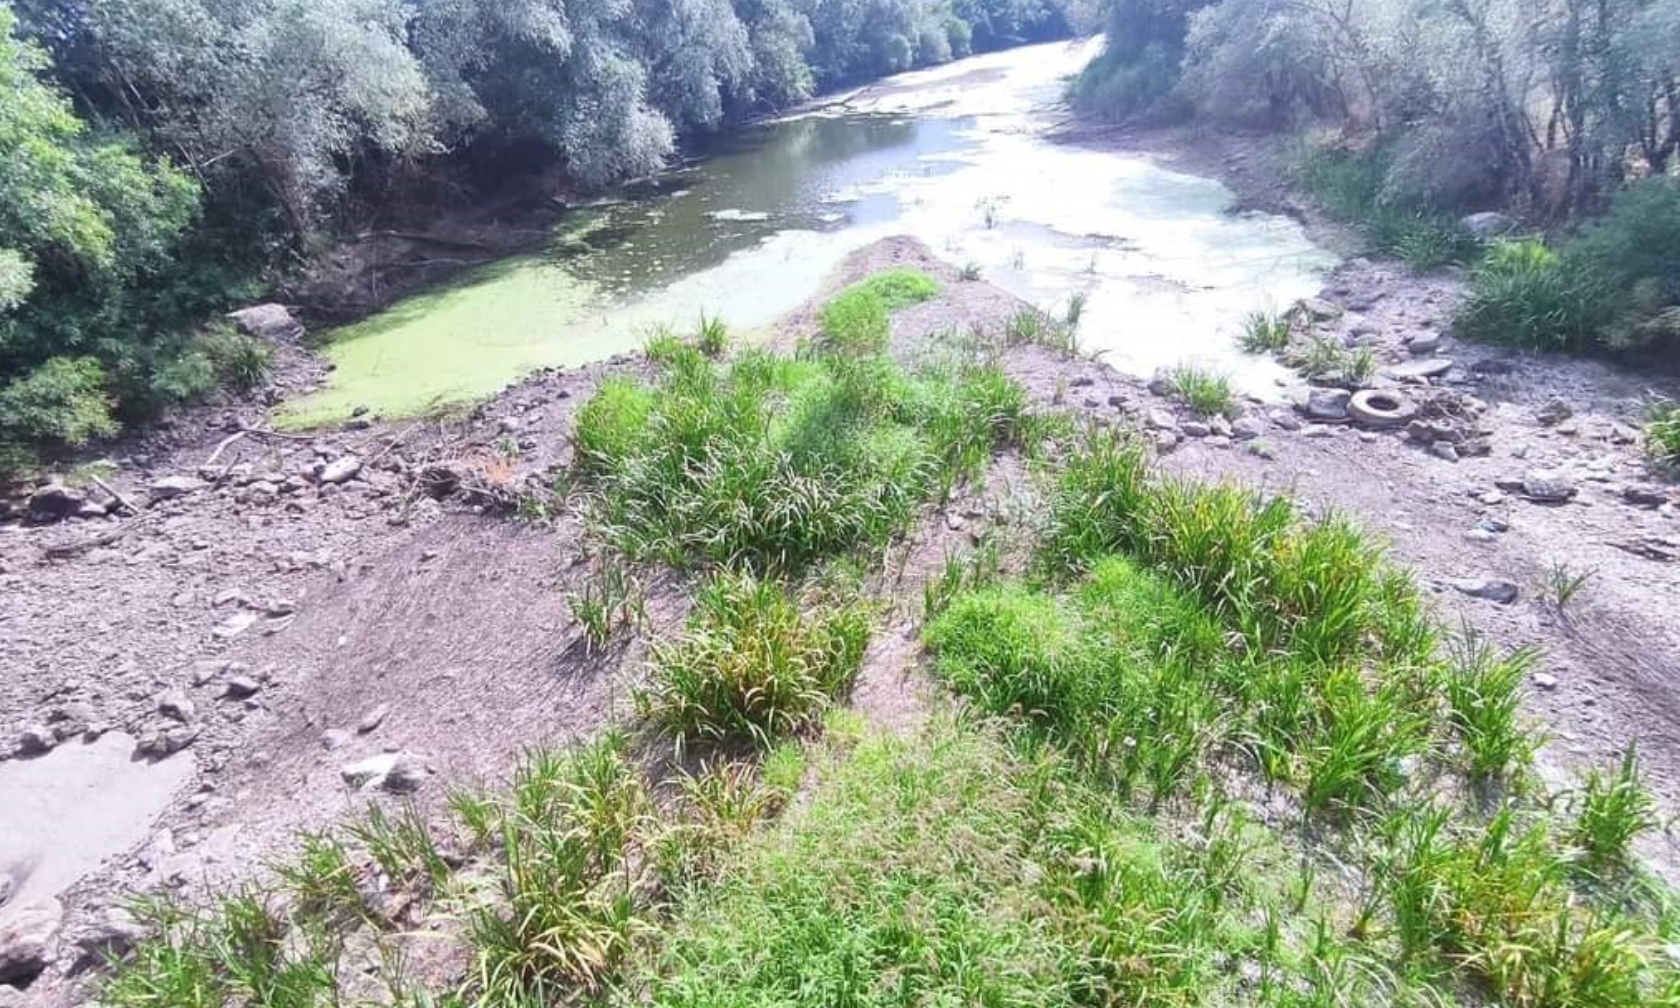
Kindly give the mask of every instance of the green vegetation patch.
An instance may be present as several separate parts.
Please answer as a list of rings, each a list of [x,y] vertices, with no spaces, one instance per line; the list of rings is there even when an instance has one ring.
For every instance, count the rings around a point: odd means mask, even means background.
[[[1023,758],[985,731],[942,724],[911,740],[868,738],[843,761],[825,767],[820,787],[782,823],[751,841],[719,885],[683,901],[648,983],[651,1002],[662,1006],[949,1005],[1066,1006],[1085,1004],[1187,1004],[1233,983],[1216,962],[1257,942],[1257,930],[1242,919],[1228,862],[1231,842],[1198,849],[1167,844],[1151,828],[1080,785],[1051,754]]]
[[[1382,150],[1358,152],[1307,142],[1295,153],[1294,177],[1331,215],[1358,228],[1374,251],[1397,257],[1421,272],[1476,260],[1482,245],[1464,228],[1453,214],[1415,199],[1397,198],[1386,190],[1393,160]]]
[[[654,559],[680,566],[713,564],[759,571],[796,571],[818,560],[884,542],[905,526],[921,503],[981,468],[994,450],[1022,436],[1028,415],[1025,392],[993,365],[964,365],[907,372],[849,329],[805,356],[787,357],[750,349],[728,364],[714,362],[692,346],[661,345],[662,376],[652,387],[622,379],[609,382],[579,412],[574,437],[592,518],[613,544],[631,559]],[[855,294],[846,292],[828,306],[854,303]]]
[[[869,637],[870,619],[867,609],[856,603],[840,604],[809,591],[795,598],[777,583],[760,581],[750,575],[720,574],[700,592],[687,634],[656,649],[650,682],[638,695],[638,705],[653,726],[678,740],[679,750],[690,744],[717,746],[744,744],[763,748],[810,725],[852,684]]]

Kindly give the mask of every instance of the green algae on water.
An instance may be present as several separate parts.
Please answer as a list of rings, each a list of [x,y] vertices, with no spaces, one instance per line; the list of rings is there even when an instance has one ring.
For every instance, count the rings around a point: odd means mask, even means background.
[[[537,367],[583,364],[619,350],[623,339],[602,322],[584,317],[586,308],[594,298],[594,288],[549,261],[523,256],[476,270],[458,282],[405,299],[369,319],[331,332],[322,351],[335,367],[325,388],[284,405],[277,421],[295,429],[343,420],[360,407],[383,417],[411,416],[489,396]]]

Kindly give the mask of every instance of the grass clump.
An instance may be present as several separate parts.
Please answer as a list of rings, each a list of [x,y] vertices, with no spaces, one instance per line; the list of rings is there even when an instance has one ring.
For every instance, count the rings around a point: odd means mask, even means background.
[[[1647,454],[1654,463],[1667,467],[1680,467],[1680,403],[1659,403],[1651,409],[1649,418],[1644,428],[1644,441]]]
[[[763,748],[812,724],[850,685],[857,672],[869,634],[869,615],[861,605],[835,605],[812,594],[793,598],[780,585],[747,575],[720,574],[701,592],[687,633],[680,640],[660,647],[655,654],[651,680],[638,697],[638,705],[653,727],[677,740],[678,747],[747,745]]]
[[[1292,336],[1292,329],[1288,315],[1256,311],[1249,314],[1244,319],[1238,341],[1240,349],[1249,353],[1266,353],[1279,351],[1288,347]]]
[[[1191,364],[1181,364],[1167,371],[1168,386],[1171,392],[1198,413],[1205,416],[1226,416],[1234,412],[1235,402],[1229,380],[1226,376]]]
[[[573,436],[590,515],[615,547],[630,560],[791,571],[859,547],[883,544],[905,525],[922,502],[977,471],[996,448],[1022,436],[1027,416],[1026,395],[995,366],[925,368],[911,375],[879,354],[860,352],[845,338],[812,356],[792,359],[752,349],[727,364],[712,361],[690,346],[674,351],[656,388],[625,379],[608,380],[579,412]]]
[[[1633,839],[1660,826],[1654,802],[1644,785],[1639,765],[1637,746],[1630,744],[1617,768],[1609,774],[1595,768],[1584,781],[1571,837],[1572,842],[1581,853],[1584,867],[1598,873],[1628,865]]]
[[[1540,657],[1536,650],[1525,648],[1501,654],[1468,626],[1451,650],[1444,680],[1449,718],[1462,739],[1468,761],[1467,770],[1474,780],[1500,779],[1527,768],[1537,744],[1533,733],[1521,722],[1522,686]]]
[[[880,272],[845,289],[825,304],[820,314],[822,344],[831,351],[854,355],[879,353],[885,349],[890,332],[890,313],[937,296],[941,287],[933,278],[919,271],[906,268],[897,268]]]

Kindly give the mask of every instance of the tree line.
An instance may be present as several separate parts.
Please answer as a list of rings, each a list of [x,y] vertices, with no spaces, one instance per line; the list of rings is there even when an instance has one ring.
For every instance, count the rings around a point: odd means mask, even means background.
[[[253,350],[200,324],[363,215],[415,200],[467,203],[504,180],[509,168],[553,171],[579,189],[599,188],[659,169],[682,142],[762,111],[788,107],[819,92],[960,56],[1067,34],[1067,15],[1052,0],[8,0],[0,0],[0,473],[25,467],[41,449],[78,445],[223,381],[258,376]]]
[[[1332,211],[1361,225],[1380,248],[1428,267],[1454,261],[1473,266],[1471,301],[1461,328],[1467,333],[1529,346],[1646,351],[1680,362],[1680,24],[1680,0],[1109,0],[1106,48],[1073,86],[1075,103],[1088,114],[1127,120],[1193,119],[1223,126],[1300,131],[1309,138],[1295,158],[1301,179]],[[1484,247],[1456,226],[1460,212],[1506,209],[1546,235],[1482,257]]]

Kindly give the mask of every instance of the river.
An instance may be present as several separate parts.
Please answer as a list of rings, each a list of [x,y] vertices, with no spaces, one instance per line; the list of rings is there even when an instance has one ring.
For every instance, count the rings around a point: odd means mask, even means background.
[[[536,367],[580,365],[640,346],[656,324],[691,330],[702,314],[722,317],[736,334],[751,336],[803,302],[848,253],[889,235],[913,234],[954,264],[976,266],[986,280],[1058,315],[1075,296],[1084,298],[1080,344],[1124,371],[1147,375],[1162,366],[1189,360],[1226,372],[1243,391],[1266,395],[1284,373],[1270,361],[1237,353],[1233,342],[1245,314],[1280,308],[1316,291],[1334,260],[1287,217],[1230,211],[1233,195],[1218,182],[1165,169],[1145,157],[1052,142],[1045,135],[1060,116],[1065,80],[1096,52],[1094,41],[1027,46],[890,78],[839,102],[742,131],[700,164],[663,178],[658,195],[582,208],[561,223],[546,254],[507,259],[328,335],[325,352],[335,365],[327,386],[286,406],[282,421],[295,426],[337,420],[360,406],[390,418],[488,396]]]

